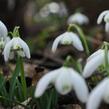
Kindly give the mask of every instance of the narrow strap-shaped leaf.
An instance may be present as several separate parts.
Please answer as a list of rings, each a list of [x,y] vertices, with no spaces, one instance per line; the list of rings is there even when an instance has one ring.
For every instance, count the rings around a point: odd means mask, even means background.
[[[19,72],[20,68],[19,63],[19,59],[18,57],[16,67],[11,78],[10,83],[10,87],[9,92],[10,98],[11,100],[14,96],[14,92],[16,85],[17,79],[16,78],[18,77],[20,70]]]
[[[25,101],[27,98],[27,87],[25,78],[25,74],[24,70],[23,61],[21,57],[19,57],[20,61],[19,60],[20,64],[19,63],[20,66],[20,70],[21,78],[22,90],[24,98]]]

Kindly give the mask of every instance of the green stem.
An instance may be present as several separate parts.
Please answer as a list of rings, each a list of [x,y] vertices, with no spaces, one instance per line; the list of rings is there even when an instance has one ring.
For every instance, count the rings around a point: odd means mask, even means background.
[[[24,99],[27,99],[27,87],[26,83],[24,70],[23,61],[21,57],[19,57],[20,61],[20,69],[21,77],[22,89],[24,97]]]
[[[57,103],[57,94],[55,90],[54,91],[54,87],[51,91],[49,98],[49,103],[48,101],[47,109],[51,109],[52,108],[53,109],[54,107]],[[53,102],[55,99],[55,103]]]
[[[70,55],[68,56],[67,56],[63,64],[64,67],[69,67],[73,66],[74,67],[76,71],[81,72],[82,72],[82,67],[81,62],[78,61],[73,59]]]
[[[108,58],[108,47],[107,42],[104,42],[105,55],[105,67],[107,71],[107,74],[109,72],[109,68],[107,67],[109,67]]]
[[[75,24],[70,24],[68,28],[68,31],[71,31],[71,28],[74,27],[78,32],[82,41],[87,55],[89,55],[90,54],[87,42],[84,34],[82,30]]]
[[[69,66],[71,58],[73,58],[71,56],[67,56],[64,62],[63,66],[65,67]]]

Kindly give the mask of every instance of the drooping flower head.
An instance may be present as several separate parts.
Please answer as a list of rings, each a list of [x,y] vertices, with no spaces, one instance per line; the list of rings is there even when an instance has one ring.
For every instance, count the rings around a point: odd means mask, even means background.
[[[97,68],[105,62],[105,50],[101,49],[100,49],[95,52],[90,56],[89,57],[87,60],[86,64],[83,71],[83,76],[86,78],[91,76]]]
[[[72,44],[74,47],[80,51],[83,51],[84,49],[82,45],[82,43],[77,34],[72,32],[66,32],[62,34],[57,37],[54,41],[52,47],[52,52],[55,52],[59,43],[65,45],[67,45]]]
[[[39,97],[43,95],[43,94],[47,88],[49,84],[53,84],[58,92],[63,95],[67,94],[68,93],[73,89],[75,92],[79,100],[83,102],[86,102],[88,98],[88,89],[84,79],[83,80],[82,76],[79,75],[78,72],[77,73],[74,69],[66,67],[62,67],[56,70],[54,70],[48,73],[40,79],[36,87],[35,93],[35,97]]]
[[[67,10],[63,2],[58,3],[56,2],[51,2],[47,4],[40,10],[40,12],[39,13],[41,17],[45,18],[49,16],[51,14],[56,14],[60,16],[64,16],[67,15]]]
[[[8,33],[7,27],[5,25],[1,20],[0,23],[0,38],[3,37],[3,38],[7,37]]]
[[[87,24],[89,23],[89,20],[87,16],[79,12],[75,13],[68,18],[67,23],[69,24],[76,23],[80,25]]]
[[[99,106],[102,101],[103,101],[109,104],[109,78],[106,78],[100,82],[99,85],[94,88],[91,93],[88,100],[86,107],[86,109],[98,109]]]
[[[16,36],[13,37],[6,45],[3,51],[3,53],[5,61],[8,61],[9,58],[14,58],[14,55],[12,54],[16,54],[22,57],[25,57],[30,58],[30,51],[28,45],[25,43],[27,42],[25,42],[18,36],[17,35],[19,35],[14,33],[13,35],[16,35]],[[19,30],[15,31],[18,32],[18,31]]]
[[[1,20],[0,23],[0,51],[1,53],[4,48],[6,44],[10,39],[8,36],[8,32],[7,28],[3,22]]]
[[[103,20],[106,24],[105,25],[105,31],[109,33],[109,10],[106,10],[104,11],[99,15],[97,20],[97,24],[100,24]]]

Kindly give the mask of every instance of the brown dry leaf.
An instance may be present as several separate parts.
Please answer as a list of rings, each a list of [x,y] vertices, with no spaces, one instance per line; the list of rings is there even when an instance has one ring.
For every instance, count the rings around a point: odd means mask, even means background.
[[[29,63],[24,63],[24,68],[25,76],[28,77],[32,78],[36,71],[35,72],[35,68],[37,65]],[[15,64],[10,64],[10,67],[12,71],[15,69]]]
[[[37,66],[36,64],[30,63],[24,63],[24,68],[25,76],[31,78],[32,80],[32,85],[36,85],[37,81],[46,73],[48,72],[48,69],[47,69],[43,67]],[[10,64],[10,69],[13,71],[15,68],[15,64]]]
[[[32,98],[28,98],[28,99],[21,103],[21,104],[25,106],[30,102]],[[26,108],[20,105],[18,105],[12,108],[13,109],[24,109]],[[0,107],[0,109],[1,109],[1,108]]]
[[[5,109],[1,104],[0,105],[0,109]]]
[[[81,106],[77,104],[73,104],[72,108],[73,107],[72,109],[82,109],[82,107]]]
[[[82,107],[78,104],[71,104],[67,105],[66,109],[82,109]]]
[[[43,67],[37,67],[35,68],[36,72],[32,79],[32,85],[36,85],[39,80],[42,76],[48,72],[48,69],[47,69]]]
[[[25,108],[19,105],[12,108],[13,109],[25,109]]]

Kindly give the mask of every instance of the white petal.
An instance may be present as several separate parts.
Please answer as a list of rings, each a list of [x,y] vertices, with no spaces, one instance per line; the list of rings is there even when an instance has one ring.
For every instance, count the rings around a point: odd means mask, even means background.
[[[104,52],[104,50],[100,49],[98,50],[92,54],[87,58],[87,61],[89,61],[100,54]]]
[[[10,53],[11,47],[12,47],[12,43],[13,41],[12,40],[8,42],[5,46],[4,51],[3,49],[4,60],[7,61],[8,61]]]
[[[73,23],[77,23],[81,25],[86,24],[90,21],[89,20],[88,17],[81,13],[76,13],[72,15],[68,18],[67,24],[68,23],[69,24]]]
[[[79,75],[78,72],[74,71],[73,69],[69,69],[69,72],[73,75],[71,76],[72,78],[72,84],[76,94],[79,100],[84,103],[88,100],[88,90],[87,85],[85,81],[82,77],[82,76]]]
[[[9,42],[11,40],[10,37],[7,36],[5,39],[5,44]]]
[[[70,32],[69,33],[69,37],[71,37],[72,43],[74,47],[80,51],[83,51],[84,49],[82,45],[81,40],[80,40],[78,35],[74,33]]]
[[[103,98],[104,101],[109,104],[109,79],[108,77],[106,88],[105,87],[105,92]]]
[[[66,33],[63,33],[63,34],[57,37],[54,41],[52,47],[52,52],[55,52],[60,41],[64,35]]]
[[[94,57],[89,61],[88,60],[83,71],[83,76],[86,78],[90,76],[91,74],[92,76],[92,74],[104,61],[104,53],[102,53]]]
[[[5,25],[1,20],[0,22],[0,37],[5,37],[3,38],[7,37],[8,31]]]
[[[103,18],[109,11],[109,10],[105,10],[107,11],[103,11],[99,16],[97,20],[97,24],[100,24],[101,23]]]
[[[88,100],[87,104],[87,108],[85,109],[98,109],[100,103],[103,99],[103,95],[104,96],[107,85],[108,85],[107,82],[109,83],[109,79],[107,78],[105,78],[98,86],[94,88],[94,89],[91,93]]]
[[[19,45],[21,45],[21,47],[22,47],[25,54],[27,58],[30,58],[30,50],[27,44],[19,37],[18,36]]]
[[[68,72],[68,68],[62,67],[60,71],[58,72],[60,73],[56,80],[55,85],[55,86],[57,90],[60,94],[64,95],[68,93],[72,90],[72,86],[71,81],[72,83],[71,78],[72,80],[70,72]]]
[[[36,87],[35,93],[35,97],[40,97],[44,92],[47,88],[49,84],[54,82],[57,76],[58,72],[58,70],[53,70],[55,71],[52,71],[47,74],[40,79]]]
[[[48,8],[50,12],[56,14],[54,13],[59,13],[60,9],[60,8],[59,4],[55,2],[52,2],[48,4]]]
[[[104,17],[104,22],[107,23],[109,22],[109,11]]]
[[[105,30],[108,34],[109,32],[109,23],[106,23],[105,26]]]

